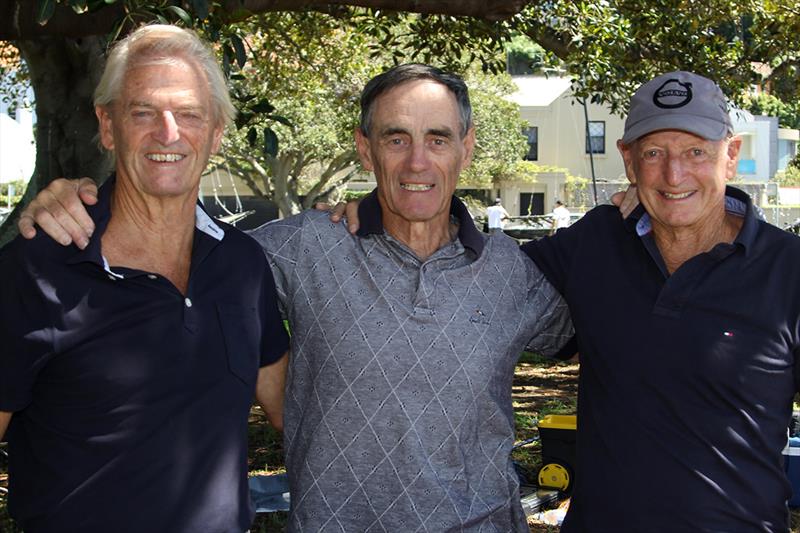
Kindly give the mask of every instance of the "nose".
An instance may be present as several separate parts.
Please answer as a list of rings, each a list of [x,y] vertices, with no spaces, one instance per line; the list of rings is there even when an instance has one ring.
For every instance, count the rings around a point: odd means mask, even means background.
[[[411,172],[421,172],[427,169],[430,165],[430,161],[426,146],[423,142],[414,142],[411,147],[410,154],[409,164]]]
[[[177,141],[180,137],[178,127],[174,116],[171,111],[163,111],[159,118],[154,137],[157,141],[163,145],[168,145]]]
[[[677,156],[671,155],[667,157],[666,170],[666,182],[670,185],[679,185],[684,179],[684,171],[681,158]]]

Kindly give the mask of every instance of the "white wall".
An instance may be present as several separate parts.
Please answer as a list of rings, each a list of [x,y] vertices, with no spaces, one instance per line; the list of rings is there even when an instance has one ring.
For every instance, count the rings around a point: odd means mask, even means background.
[[[520,90],[510,98],[520,105],[520,116],[531,125],[538,127],[538,164],[566,168],[571,175],[587,178],[592,177],[590,156],[586,152],[586,123],[583,105],[574,99],[569,88],[569,80],[564,78],[532,76],[513,76],[514,81]],[[624,118],[613,114],[604,106],[588,103],[588,121],[605,121],[605,154],[593,154],[595,175],[599,181],[624,179],[624,167],[616,147],[616,140],[621,138],[624,128]]]
[[[4,183],[21,179],[27,181],[32,174],[35,166],[36,151],[33,132],[33,121],[31,112],[26,110],[18,110],[18,121],[4,113],[0,113],[0,182]]]

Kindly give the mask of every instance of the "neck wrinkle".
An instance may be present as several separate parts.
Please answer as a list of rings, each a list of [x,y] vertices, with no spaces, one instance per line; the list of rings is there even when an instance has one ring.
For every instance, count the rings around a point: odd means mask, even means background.
[[[708,222],[697,228],[681,228],[673,229],[664,227],[654,223],[652,231],[655,242],[670,274],[674,273],[683,263],[696,256],[709,251],[721,243],[733,243],[743,224],[743,218],[724,212],[722,218],[714,223]]]
[[[451,241],[457,233],[457,226],[451,223],[448,214],[445,218],[434,221],[416,222],[391,223],[391,217],[384,219],[384,228],[386,232],[412,250],[417,257],[423,261]]]

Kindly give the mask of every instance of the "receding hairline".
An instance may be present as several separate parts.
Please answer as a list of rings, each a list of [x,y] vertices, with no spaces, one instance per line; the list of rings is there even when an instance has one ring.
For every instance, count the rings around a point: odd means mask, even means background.
[[[407,80],[391,87],[377,95],[373,100],[371,104],[370,122],[374,122],[376,113],[380,107],[382,99],[388,97],[394,92],[403,89],[407,89],[409,85],[426,83],[441,87],[450,100],[455,117],[457,125],[455,129],[448,125],[434,126],[429,128],[424,132],[427,134],[456,139],[457,138],[461,139],[467,135],[472,126],[465,131],[463,135],[461,131],[463,127],[459,103],[456,94],[444,83],[433,78],[416,78]],[[389,124],[379,132],[373,128],[374,124],[370,124],[370,134],[380,136],[378,137],[389,135],[396,133],[409,133],[406,129],[395,124]]]

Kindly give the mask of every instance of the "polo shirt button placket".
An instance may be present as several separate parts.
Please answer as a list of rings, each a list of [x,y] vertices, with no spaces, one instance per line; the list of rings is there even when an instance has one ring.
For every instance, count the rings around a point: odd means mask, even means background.
[[[197,331],[197,327],[199,318],[198,315],[199,310],[195,308],[195,302],[188,296],[184,296],[183,301],[183,326],[189,331],[193,332]]]

